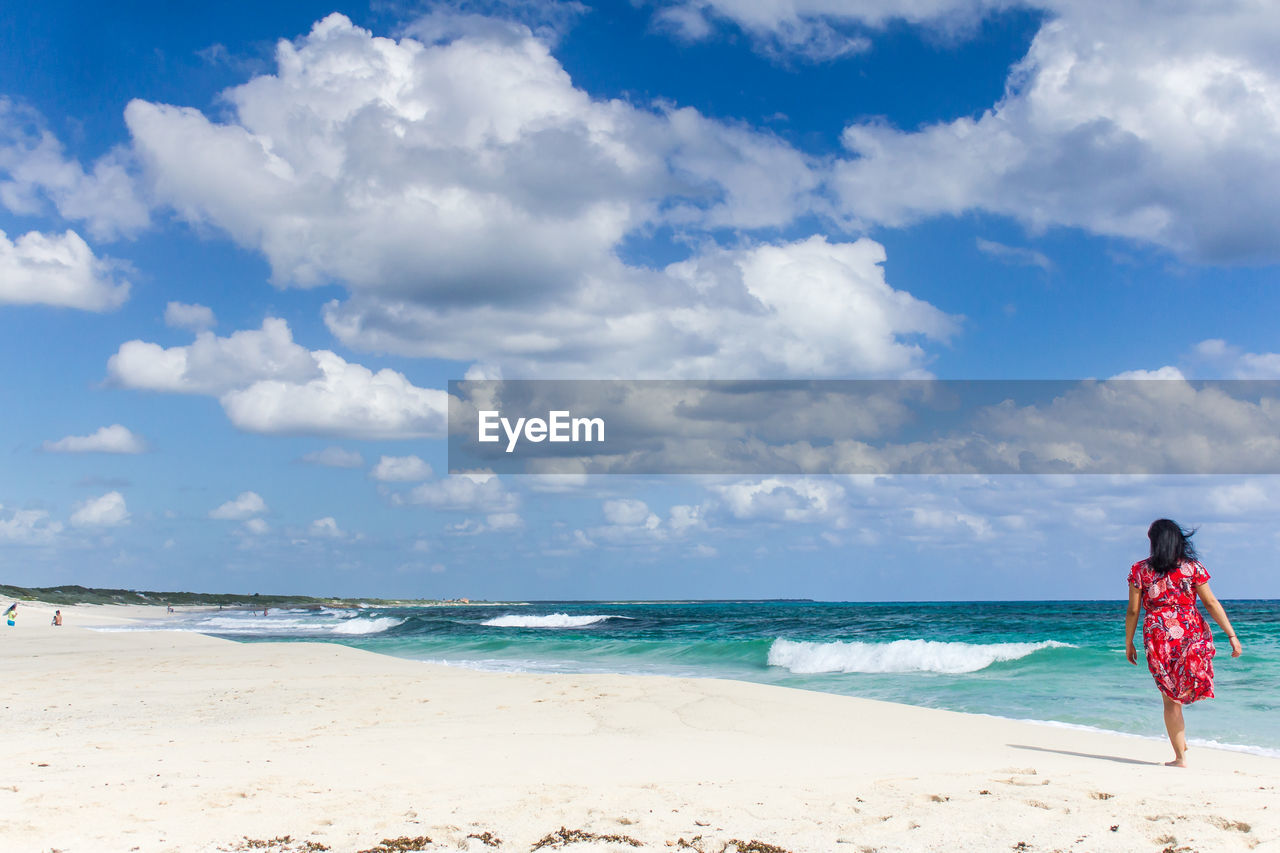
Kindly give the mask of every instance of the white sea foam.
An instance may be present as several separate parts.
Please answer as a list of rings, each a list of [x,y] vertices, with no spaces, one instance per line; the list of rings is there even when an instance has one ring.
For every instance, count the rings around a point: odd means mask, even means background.
[[[493,627],[550,628],[574,628],[583,627],[612,619],[627,619],[632,617],[609,615],[570,615],[563,612],[546,615],[506,615],[484,621],[481,625]]]
[[[1188,744],[1197,745],[1215,749],[1247,753],[1274,758],[1280,758],[1280,749],[1271,748],[1226,742],[1221,742],[1211,739],[1188,738]],[[1156,737],[1155,741],[1164,739]]]
[[[1150,741],[1167,742],[1167,737],[1163,735],[1149,735],[1126,732],[1091,725],[1029,718],[1013,718],[990,714],[977,714],[981,716],[1045,726],[1081,731],[1092,732]],[[1188,738],[1189,745],[1251,754],[1280,759],[1280,749],[1251,745],[1217,741],[1212,739]]]
[[[647,669],[632,669],[622,668],[605,663],[589,664],[579,660],[487,658],[483,659],[449,658],[418,658],[422,663],[476,671],[548,674],[614,674],[641,677],[654,675],[669,678],[706,678],[706,672],[692,669],[674,669],[667,667]]]
[[[551,662],[533,660],[478,659],[474,660],[462,659],[437,659],[423,658],[421,662],[435,665],[482,672],[547,673],[570,673],[578,670],[557,666]]]
[[[108,632],[148,631],[181,631],[229,636],[276,636],[289,635],[321,637],[331,635],[355,636],[381,633],[402,624],[405,620],[392,617],[360,618],[354,616],[337,620],[331,615],[304,617],[225,614],[199,618],[188,621],[141,622],[133,625],[93,629]]]
[[[331,628],[332,633],[346,635],[359,635],[380,633],[403,624],[405,620],[392,617],[380,617],[371,619],[357,618],[349,619],[339,623]]]
[[[1058,642],[978,644],[921,640],[899,640],[886,643],[848,642],[821,643],[794,641],[779,638],[773,642],[768,655],[768,664],[785,668],[798,674],[843,673],[894,673],[927,672],[958,674],[979,671],[996,662],[1020,659],[1041,649],[1072,646]]]

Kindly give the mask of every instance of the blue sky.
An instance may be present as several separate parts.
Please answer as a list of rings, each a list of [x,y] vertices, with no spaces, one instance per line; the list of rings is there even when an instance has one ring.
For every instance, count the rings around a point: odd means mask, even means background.
[[[139,2],[125,13],[65,2],[0,11],[0,393],[0,579],[17,584],[489,598],[807,597],[837,599],[1117,597],[1150,520],[1165,515],[1196,526],[1220,596],[1280,596],[1266,558],[1277,547],[1275,477],[531,478],[446,475],[443,417],[446,381],[469,376],[520,378],[1280,378],[1276,265],[1280,258],[1280,63],[1272,51],[1280,20],[1265,4],[1170,4],[1158,17],[1136,2],[921,0],[908,15],[887,0],[671,0],[565,3],[497,0],[432,4],[225,4],[215,10]]]

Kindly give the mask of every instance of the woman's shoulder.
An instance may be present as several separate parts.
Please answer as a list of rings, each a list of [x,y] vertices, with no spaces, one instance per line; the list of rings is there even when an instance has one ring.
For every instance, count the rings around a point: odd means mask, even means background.
[[[1209,573],[1202,563],[1198,560],[1185,560],[1180,564],[1179,570],[1183,576],[1193,578],[1194,582],[1199,583],[1206,582],[1209,578]]]
[[[1129,580],[1132,585],[1140,587],[1144,585],[1140,581],[1147,568],[1147,560],[1143,559],[1131,565],[1128,575]]]

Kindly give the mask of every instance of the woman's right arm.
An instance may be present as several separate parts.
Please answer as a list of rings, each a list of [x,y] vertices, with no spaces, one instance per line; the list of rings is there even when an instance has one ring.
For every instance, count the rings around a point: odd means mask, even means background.
[[[1232,657],[1239,657],[1242,653],[1242,647],[1221,604],[1211,590],[1207,582],[1194,587],[1209,614],[1228,636],[1232,650]]]
[[[1141,594],[1138,588],[1129,585],[1129,599],[1126,614],[1125,630],[1126,656],[1129,663],[1136,665],[1137,661],[1137,652],[1134,643],[1134,636],[1140,611],[1140,600]]]

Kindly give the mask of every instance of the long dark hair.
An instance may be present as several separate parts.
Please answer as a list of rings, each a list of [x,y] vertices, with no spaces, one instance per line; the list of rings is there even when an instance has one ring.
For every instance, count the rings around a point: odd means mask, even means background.
[[[1190,539],[1196,530],[1186,530],[1170,519],[1159,519],[1152,523],[1148,531],[1148,536],[1150,543],[1150,556],[1148,560],[1148,566],[1157,573],[1164,574],[1176,568],[1183,562],[1198,559],[1198,554]]]

